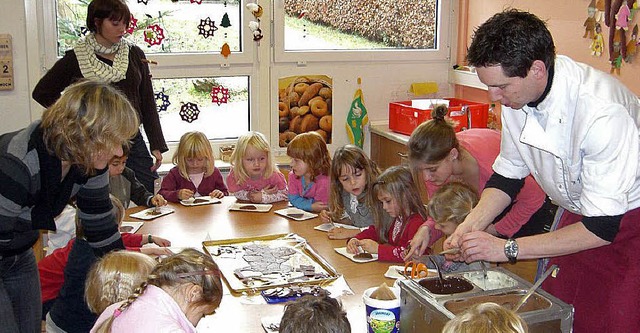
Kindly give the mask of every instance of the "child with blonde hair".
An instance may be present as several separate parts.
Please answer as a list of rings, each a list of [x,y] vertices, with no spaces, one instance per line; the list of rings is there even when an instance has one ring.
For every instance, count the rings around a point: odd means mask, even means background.
[[[181,138],[177,149],[172,160],[175,165],[163,179],[159,193],[167,200],[171,202],[177,202],[194,197],[207,196],[218,198],[228,195],[228,191],[221,173],[218,168],[214,166],[214,158],[212,149],[209,141],[204,133],[197,131],[185,133]]]
[[[245,200],[255,203],[269,203],[287,200],[287,195],[288,189],[285,177],[278,169],[273,158],[270,146],[266,138],[262,133],[256,132],[250,132],[239,137],[236,147],[231,156],[231,162],[232,168],[226,180],[229,191],[238,199]]]
[[[374,211],[378,203],[373,191],[373,187],[380,172],[377,166],[365,153],[362,149],[354,145],[345,145],[335,151],[331,164],[330,177],[331,184],[330,193],[329,210],[323,210],[320,214],[321,220],[325,223],[338,222],[355,226],[364,230],[374,222]],[[332,239],[348,239],[358,234],[361,230],[336,227],[328,231],[328,237]],[[385,218],[390,219],[386,213]]]
[[[194,249],[187,249],[179,253],[166,258],[154,268],[146,281],[141,284],[126,301],[113,304],[106,308],[98,319],[91,332],[110,332],[114,333],[125,332],[196,332],[195,327],[204,316],[213,314],[221,303],[223,291],[219,268],[212,258]]]
[[[495,303],[489,302],[477,304],[450,320],[444,327],[442,333],[527,333],[528,329],[526,323],[520,316],[512,311]]]
[[[418,229],[427,217],[427,213],[421,200],[420,193],[412,177],[410,170],[405,166],[392,166],[386,170],[378,177],[374,187],[375,194],[380,202],[377,206],[374,223],[365,230],[349,240],[347,244],[347,252],[352,253],[359,253],[364,251],[378,255],[378,260],[387,261],[402,262],[404,252]],[[390,221],[382,218],[383,210],[394,219]]]
[[[45,257],[38,262],[42,300],[42,314],[49,332],[86,332],[92,327],[97,317],[89,308],[85,301],[84,288],[88,273],[93,263],[98,260],[85,238],[82,226],[76,222],[76,238],[71,239],[66,246],[55,250],[51,255]],[[140,234],[122,233],[122,240],[128,251],[139,251],[151,255],[168,255],[173,253],[165,246],[171,245],[170,241],[160,237],[149,234]],[[115,196],[111,195],[110,199],[114,208],[116,218],[119,225],[124,217],[125,210],[122,204]],[[162,247],[140,248],[147,243],[154,243]]]
[[[331,165],[331,159],[324,139],[317,132],[308,132],[297,135],[287,146],[287,154],[291,159],[291,170],[288,181],[289,189],[288,199],[293,206],[306,211],[315,212],[319,212],[328,208],[329,190],[330,181],[328,177]]]
[[[85,286],[85,299],[89,309],[96,314],[102,313],[109,305],[126,299],[132,294],[134,289],[147,279],[148,276],[157,263],[154,259],[147,255],[141,253],[129,251],[114,251],[109,253],[96,262],[88,273]]]
[[[479,198],[477,193],[474,188],[463,182],[451,182],[442,186],[434,193],[427,206],[428,215],[435,221],[435,229],[440,231],[446,236],[451,235],[456,229],[459,224],[462,223],[472,209],[478,202]],[[455,262],[446,260],[443,255],[432,255],[431,257],[438,265],[443,273],[447,273],[458,272],[482,269],[482,265],[479,261],[468,264],[464,262]],[[428,268],[435,268],[431,262],[427,262]]]

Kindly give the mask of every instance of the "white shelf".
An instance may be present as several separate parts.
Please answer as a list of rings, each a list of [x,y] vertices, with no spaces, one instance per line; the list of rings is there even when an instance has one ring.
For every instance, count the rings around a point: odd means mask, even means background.
[[[455,70],[449,70],[449,83],[465,86],[484,90],[488,90],[486,85],[481,82],[478,78],[476,73],[467,71]]]

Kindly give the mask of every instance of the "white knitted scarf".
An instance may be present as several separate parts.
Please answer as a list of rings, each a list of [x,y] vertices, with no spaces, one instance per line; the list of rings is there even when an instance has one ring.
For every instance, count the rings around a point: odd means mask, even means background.
[[[85,37],[80,39],[74,49],[82,75],[86,78],[91,79],[99,79],[108,82],[117,82],[125,79],[127,70],[129,63],[129,51],[131,44],[124,39],[109,48],[100,45],[96,40],[94,34],[90,34]],[[103,54],[115,54],[112,67],[97,58],[96,53]]]

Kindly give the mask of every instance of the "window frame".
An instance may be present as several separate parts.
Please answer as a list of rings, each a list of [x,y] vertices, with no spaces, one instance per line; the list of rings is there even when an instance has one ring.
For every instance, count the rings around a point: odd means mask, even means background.
[[[401,50],[397,49],[381,50],[357,50],[353,51],[335,50],[306,51],[302,50],[290,51],[285,50],[284,22],[285,18],[284,5],[284,0],[274,0],[272,27],[274,62],[278,63],[287,62],[294,62],[301,65],[311,62],[330,62],[334,61],[349,62],[361,62],[365,61],[380,62],[390,61],[394,62],[403,61],[436,61],[451,60],[451,25],[453,13],[453,8],[448,0],[436,0],[437,15],[436,38],[436,50],[418,49],[411,49]]]

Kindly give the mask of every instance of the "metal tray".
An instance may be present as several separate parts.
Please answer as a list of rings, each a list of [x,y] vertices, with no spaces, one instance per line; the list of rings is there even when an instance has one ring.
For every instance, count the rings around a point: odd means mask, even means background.
[[[203,247],[206,253],[210,255],[218,265],[231,292],[235,294],[254,293],[267,289],[284,286],[313,284],[318,285],[325,285],[340,277],[336,270],[307,243],[305,239],[296,234],[275,234],[260,236],[221,240],[203,241]],[[257,256],[261,259],[254,260]]]

